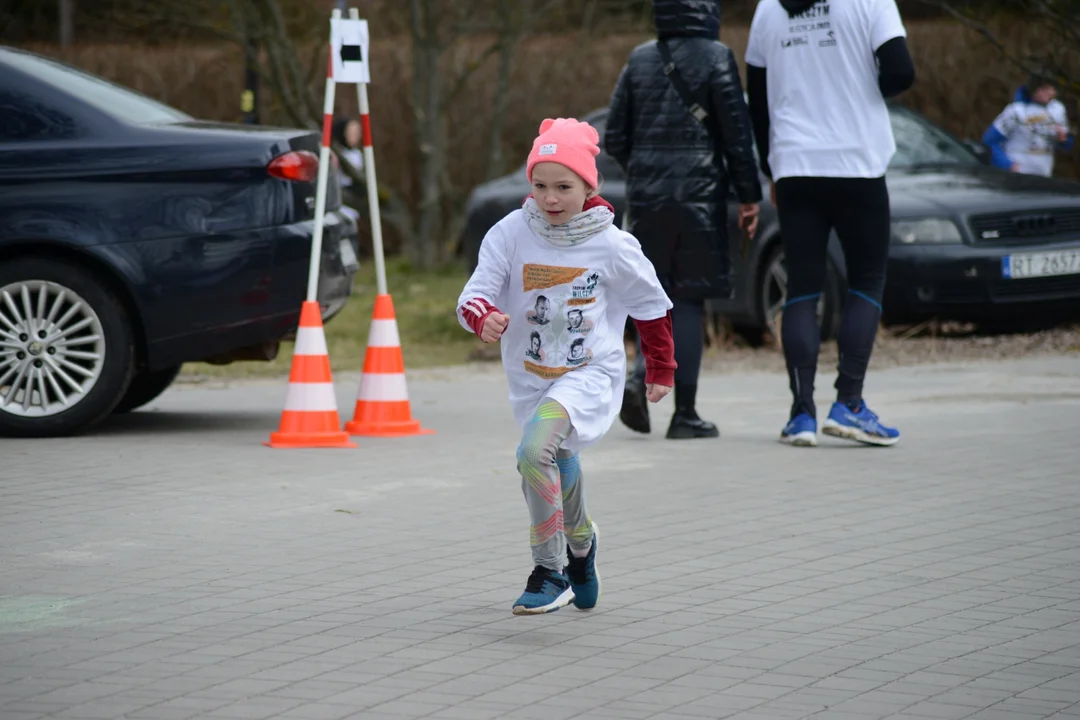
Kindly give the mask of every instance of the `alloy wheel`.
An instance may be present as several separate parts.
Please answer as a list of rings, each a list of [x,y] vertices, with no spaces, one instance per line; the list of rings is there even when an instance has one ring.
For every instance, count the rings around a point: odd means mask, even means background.
[[[96,384],[104,366],[106,350],[102,322],[96,311],[86,300],[70,289],[56,283],[42,280],[26,280],[0,287],[0,410],[20,417],[46,417],[56,415],[77,405]]]

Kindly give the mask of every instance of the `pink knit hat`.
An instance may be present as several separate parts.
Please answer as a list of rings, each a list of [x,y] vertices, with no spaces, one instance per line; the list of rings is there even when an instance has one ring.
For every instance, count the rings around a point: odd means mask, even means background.
[[[528,180],[532,183],[532,174],[535,164],[543,162],[553,162],[563,165],[581,176],[591,189],[596,189],[598,185],[598,173],[595,159],[599,152],[599,134],[590,124],[570,118],[547,119],[541,123],[538,136],[534,141],[532,149],[528,157],[526,171]]]

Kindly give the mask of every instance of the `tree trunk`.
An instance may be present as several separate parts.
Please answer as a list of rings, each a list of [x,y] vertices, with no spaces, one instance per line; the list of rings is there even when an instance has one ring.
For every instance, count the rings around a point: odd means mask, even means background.
[[[502,139],[506,113],[509,103],[509,81],[513,66],[514,53],[520,40],[523,28],[514,24],[510,3],[518,3],[522,0],[503,0],[500,4],[500,31],[501,39],[499,49],[497,79],[494,94],[494,110],[490,140],[487,177],[494,178],[503,172],[504,161],[502,147]]]
[[[412,102],[415,120],[415,139],[419,154],[419,171],[418,176],[420,201],[418,206],[416,232],[411,234],[405,250],[409,258],[419,268],[430,268],[437,264],[439,255],[436,236],[441,220],[439,177],[444,150],[440,129],[441,121],[439,66],[442,49],[439,44],[435,0],[412,0],[412,16],[411,20],[413,65]]]
[[[75,0],[59,0],[59,36],[61,47],[68,47],[72,44],[74,37],[74,10]]]

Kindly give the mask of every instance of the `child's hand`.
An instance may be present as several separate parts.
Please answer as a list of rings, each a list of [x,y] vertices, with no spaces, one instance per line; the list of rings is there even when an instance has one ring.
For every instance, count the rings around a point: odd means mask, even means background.
[[[498,312],[493,312],[485,319],[480,338],[487,343],[493,343],[498,341],[507,328],[509,321],[509,316]]]
[[[648,402],[657,403],[671,392],[672,388],[673,387],[656,384],[647,384],[646,387]]]

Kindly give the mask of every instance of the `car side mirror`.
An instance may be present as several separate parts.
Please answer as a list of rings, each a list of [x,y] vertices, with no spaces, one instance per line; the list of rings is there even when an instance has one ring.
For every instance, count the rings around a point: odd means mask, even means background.
[[[987,146],[980,142],[968,139],[970,140],[964,140],[963,143],[982,163],[987,165],[991,164],[991,154],[990,150]]]

